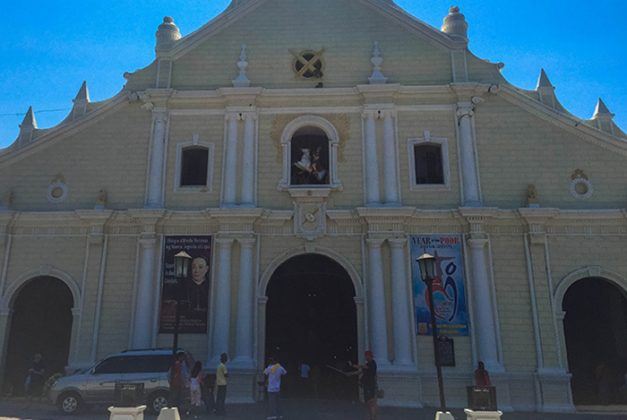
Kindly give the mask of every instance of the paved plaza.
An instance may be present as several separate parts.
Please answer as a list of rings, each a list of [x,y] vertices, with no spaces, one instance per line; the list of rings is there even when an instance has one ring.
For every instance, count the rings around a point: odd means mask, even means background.
[[[326,420],[330,419],[353,420],[362,420],[366,418],[362,405],[340,401],[308,400],[285,400],[283,404],[284,420]],[[108,419],[108,412],[105,407],[96,407],[77,416],[65,416],[60,413],[51,405],[43,403],[12,399],[10,400],[0,400],[0,419],[67,420]],[[612,413],[545,414],[529,413],[505,413],[502,419],[509,420],[612,420],[627,419],[627,410],[621,414],[620,410]],[[241,405],[229,406],[226,417],[218,417],[202,413],[198,418],[209,419],[213,418],[218,419],[223,418],[235,420],[266,419],[266,407],[262,403],[253,405]],[[388,408],[380,408],[380,420],[430,420],[434,419],[435,408],[413,409]],[[454,417],[459,420],[466,418],[462,410],[453,410]],[[155,420],[156,416],[146,416],[146,419]],[[191,416],[183,418],[194,418]]]

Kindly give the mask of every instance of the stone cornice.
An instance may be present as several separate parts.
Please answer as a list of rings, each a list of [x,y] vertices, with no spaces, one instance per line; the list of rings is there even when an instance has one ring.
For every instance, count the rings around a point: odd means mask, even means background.
[[[223,208],[219,209],[207,209],[207,216],[211,219],[216,221],[218,225],[219,234],[251,233],[254,232],[255,225],[257,221],[263,214],[263,209],[257,208]]]

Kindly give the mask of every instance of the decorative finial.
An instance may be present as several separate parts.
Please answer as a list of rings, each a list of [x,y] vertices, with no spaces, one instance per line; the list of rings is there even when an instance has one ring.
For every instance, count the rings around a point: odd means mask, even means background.
[[[250,87],[250,81],[247,77],[246,72],[248,65],[246,50],[246,44],[242,44],[239,59],[237,66],[239,70],[239,74],[237,78],[232,81],[234,87]]]
[[[38,127],[33,110],[31,105],[28,110],[21,124],[19,125],[20,129],[19,135],[17,141],[18,145],[24,145],[31,142],[33,139],[34,134]]]
[[[35,129],[37,128],[37,124],[32,106],[30,106],[20,126],[21,129],[28,129],[30,128]]]
[[[379,43],[375,40],[374,44],[371,62],[373,66],[373,72],[369,79],[370,84],[384,84],[387,82],[387,78],[383,75],[381,66],[383,62],[383,60],[379,46]]]
[[[622,133],[618,127],[613,122],[614,115],[609,109],[600,97],[597,103],[595,109],[592,119],[593,124],[600,130],[605,132],[611,135],[621,135]]]
[[[550,81],[544,69],[541,69],[540,76],[539,76],[536,88],[537,90],[541,88],[550,88],[554,89],[554,87]]]
[[[5,211],[10,209],[12,205],[14,198],[14,194],[12,190],[7,190],[2,196],[0,200],[0,211]]]
[[[72,117],[74,118],[79,117],[87,113],[87,104],[90,103],[89,91],[87,86],[87,82],[84,80],[73,102]]]
[[[536,208],[540,207],[538,201],[538,193],[536,188],[534,184],[529,184],[527,190],[527,206],[530,208]]]
[[[179,29],[174,22],[174,18],[167,16],[163,18],[163,23],[159,25],[158,30],[156,34],[156,52],[158,53],[170,50],[174,46],[177,41],[181,39],[181,34]]]
[[[96,201],[95,208],[95,210],[103,210],[106,208],[107,200],[107,193],[105,189],[101,189],[98,194]]]
[[[468,26],[464,15],[460,13],[460,10],[458,6],[454,6],[449,9],[449,14],[444,18],[444,22],[441,30],[453,38],[459,40],[467,42],[468,40],[467,34]]]
[[[545,105],[551,108],[556,109],[558,104],[555,93],[555,88],[550,81],[544,69],[542,68],[537,82],[536,89],[537,94],[540,101]]]
[[[611,113],[606,105],[600,97],[597,102],[593,116],[593,119],[599,119],[603,118],[611,120],[614,116],[616,114]]]

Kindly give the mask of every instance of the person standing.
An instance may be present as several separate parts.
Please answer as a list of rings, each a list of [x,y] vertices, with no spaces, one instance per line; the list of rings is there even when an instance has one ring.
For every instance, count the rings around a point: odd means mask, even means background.
[[[33,362],[31,366],[28,371],[25,381],[25,389],[26,395],[30,398],[35,397],[41,397],[42,392],[44,383],[44,379],[45,367],[41,353],[36,353],[33,358]]]
[[[200,361],[196,361],[192,369],[190,377],[190,400],[191,410],[194,414],[194,418],[198,418],[198,411],[202,404],[202,386],[203,380],[202,369],[202,365]]]
[[[488,371],[486,370],[483,362],[479,360],[478,364],[478,368],[474,372],[474,378],[475,386],[483,388],[491,386],[491,383]]]
[[[311,398],[311,393],[309,384],[311,367],[306,362],[302,362],[299,367],[300,373],[300,379],[301,391],[306,398]]]
[[[268,388],[267,386],[269,409],[269,415],[266,420],[273,420],[282,418],[280,407],[280,399],[281,377],[287,374],[287,371],[271,356],[268,367],[264,370],[264,374],[268,377]]]
[[[174,362],[170,369],[168,377],[170,389],[169,402],[170,400],[171,407],[176,407],[181,411],[184,407],[186,392],[189,386],[189,372],[186,363],[186,354],[182,350],[176,353]]]
[[[226,365],[228,360],[228,356],[226,353],[222,353],[220,357],[220,363],[216,370],[216,402],[215,413],[218,415],[225,415],[225,403],[227,387],[227,383],[228,371]]]
[[[377,418],[378,405],[377,400],[377,391],[378,387],[377,380],[377,365],[372,352],[367,350],[365,353],[366,364],[362,365],[353,365],[353,367],[357,368],[361,376],[361,384],[363,389],[364,401],[368,411],[369,419],[372,420],[376,420]]]

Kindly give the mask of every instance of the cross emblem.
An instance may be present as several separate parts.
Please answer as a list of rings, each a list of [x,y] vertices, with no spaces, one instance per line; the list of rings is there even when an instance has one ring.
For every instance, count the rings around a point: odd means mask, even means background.
[[[323,74],[322,69],[323,66],[322,59],[324,48],[319,51],[306,50],[301,52],[297,52],[291,49],[290,52],[295,58],[294,65],[294,70],[297,76],[308,79],[311,78],[322,78]]]

